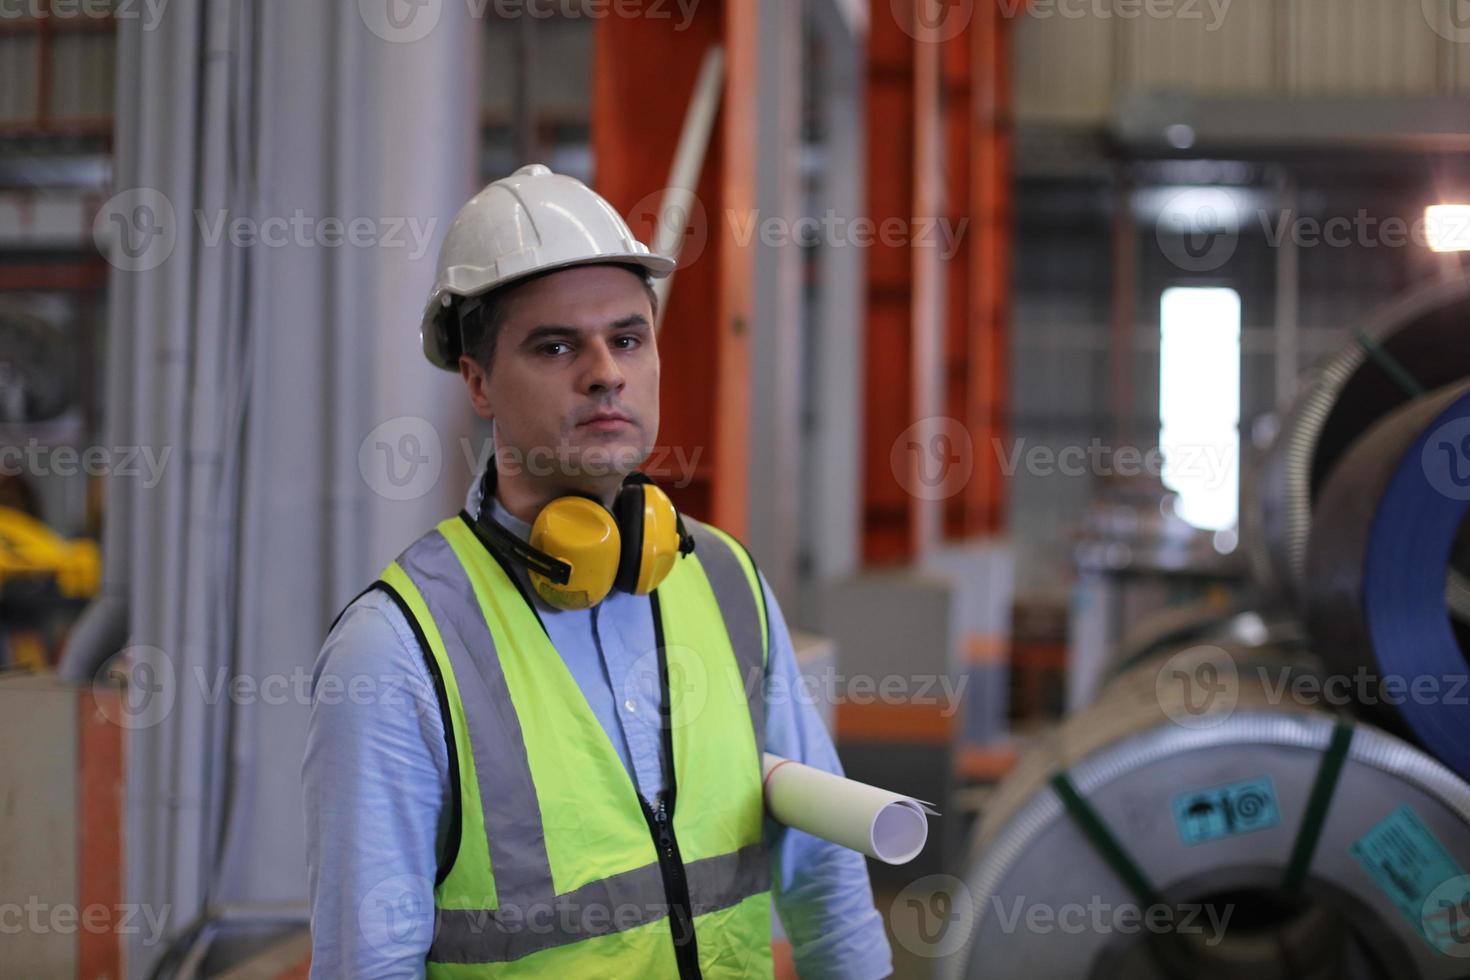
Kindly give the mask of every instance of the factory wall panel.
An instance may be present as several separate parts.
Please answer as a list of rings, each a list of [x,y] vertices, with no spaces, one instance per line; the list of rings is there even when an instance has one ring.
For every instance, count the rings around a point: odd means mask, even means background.
[[[1438,86],[1438,57],[1446,42],[1429,27],[1419,0],[1294,0],[1289,6],[1290,17],[1287,91],[1300,95],[1422,96],[1435,94]]]

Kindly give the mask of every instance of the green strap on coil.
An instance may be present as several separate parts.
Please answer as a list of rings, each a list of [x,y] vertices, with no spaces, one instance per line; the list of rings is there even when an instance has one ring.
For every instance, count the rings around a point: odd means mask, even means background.
[[[1323,828],[1325,821],[1354,733],[1353,723],[1347,719],[1338,719],[1327,749],[1320,763],[1282,882],[1282,890],[1289,895],[1296,894],[1304,881]]]
[[[1165,904],[1163,898],[1152,885],[1137,864],[1078,790],[1064,770],[1051,777],[1051,784],[1061,799],[1067,811],[1083,831],[1098,853],[1130,889],[1144,908]]]
[[[1360,328],[1354,330],[1355,339],[1368,355],[1411,397],[1418,397],[1424,394],[1425,390],[1402,364]]]

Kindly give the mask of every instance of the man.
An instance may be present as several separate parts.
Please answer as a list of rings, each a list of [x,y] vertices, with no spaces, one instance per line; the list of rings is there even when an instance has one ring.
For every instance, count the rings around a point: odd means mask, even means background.
[[[415,542],[334,624],[315,667],[313,713],[304,765],[314,976],[769,977],[770,899],[774,898],[802,977],[877,978],[889,975],[891,956],[862,855],[774,824],[760,802],[762,751],[839,773],[835,751],[811,705],[802,700],[789,634],[775,599],[742,547],[717,529],[675,515],[665,496],[636,473],[657,439],[659,362],[651,277],[669,274],[674,262],[649,253],[605,200],[571,178],[532,165],[487,187],[461,210],[446,238],[422,332],[426,354],[438,367],[458,368],[476,412],[492,424],[496,452],[467,495],[465,511]],[[381,697],[339,696],[361,678],[390,691]]]

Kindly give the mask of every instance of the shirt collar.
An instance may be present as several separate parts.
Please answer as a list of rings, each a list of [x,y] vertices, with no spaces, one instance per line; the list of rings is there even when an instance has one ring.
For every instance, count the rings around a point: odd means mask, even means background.
[[[529,523],[521,520],[508,512],[498,498],[491,498],[491,516],[503,526],[523,540],[529,540],[531,527]],[[481,489],[486,468],[482,467],[471,484],[466,496],[465,509],[473,518],[478,518],[483,504]],[[493,465],[493,457],[485,466]]]

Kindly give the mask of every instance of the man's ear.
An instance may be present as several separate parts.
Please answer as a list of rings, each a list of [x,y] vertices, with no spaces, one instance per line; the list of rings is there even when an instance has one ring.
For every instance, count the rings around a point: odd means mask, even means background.
[[[464,381],[471,401],[477,414],[483,419],[491,422],[495,416],[489,393],[489,377],[481,364],[469,355],[461,355],[458,361],[459,370]]]

